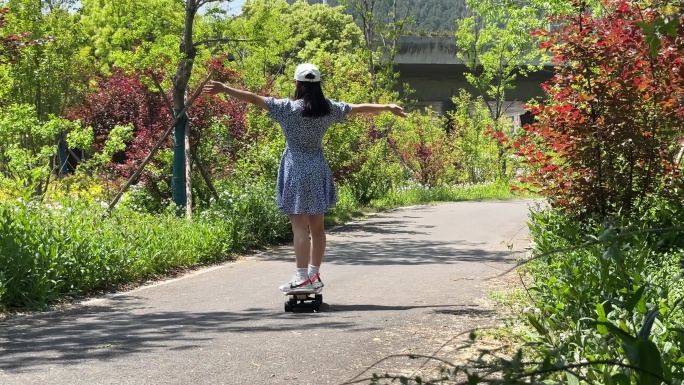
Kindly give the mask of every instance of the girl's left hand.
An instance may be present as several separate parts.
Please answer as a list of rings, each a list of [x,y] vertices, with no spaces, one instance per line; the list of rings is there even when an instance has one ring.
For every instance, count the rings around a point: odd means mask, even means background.
[[[389,106],[388,104],[389,111],[393,114],[400,117],[406,117],[407,115],[400,106],[399,106],[395,104],[390,104]]]
[[[224,92],[225,89],[225,85],[223,83],[215,81],[209,81],[203,88],[202,92],[205,94],[213,95],[218,94]]]

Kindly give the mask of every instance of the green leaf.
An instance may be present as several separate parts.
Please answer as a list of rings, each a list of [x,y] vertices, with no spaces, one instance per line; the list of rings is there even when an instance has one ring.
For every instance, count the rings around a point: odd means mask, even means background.
[[[637,26],[641,27],[644,33],[644,34],[649,35],[647,34],[652,34],[656,31],[655,30],[654,26],[650,24],[645,22],[640,21],[635,23]]]
[[[609,322],[606,316],[605,310],[602,303],[601,305],[600,303],[596,305],[596,307],[598,316],[597,321],[597,329],[601,335],[605,335],[608,334],[608,328],[603,324]]]
[[[659,308],[654,308],[649,311],[645,316],[644,321],[640,330],[637,337],[648,340],[651,332],[652,326],[659,313]]]
[[[626,303],[625,308],[628,312],[632,312],[637,304],[641,299],[643,296],[644,291],[646,286],[642,286],[637,289],[637,290]]]
[[[634,346],[633,344],[622,342],[621,346],[625,352],[629,361],[633,366],[638,367],[639,367],[639,355],[637,350]]]
[[[676,37],[677,35],[677,26],[679,26],[679,18],[677,17],[673,17],[672,19],[662,26],[661,31],[671,37]]]
[[[597,323],[601,323],[601,324],[606,326],[612,333],[618,337],[625,343],[631,345],[636,342],[636,337],[633,336],[621,329],[609,322],[601,322],[597,321]]]
[[[572,373],[568,372],[566,372],[566,376],[567,382],[568,385],[580,385],[580,381],[578,377]]]
[[[639,372],[639,384],[644,385],[659,385],[663,382],[659,378],[664,378],[661,356],[655,343],[649,340],[643,340],[639,339],[637,346],[637,351],[639,358],[639,365],[634,365],[650,373],[643,372]]]
[[[610,370],[608,366],[606,366],[603,371],[602,374],[603,380],[605,384],[606,385],[613,385],[613,380],[610,374]]]
[[[642,296],[637,305],[637,311],[642,314],[645,314],[647,311],[646,303],[646,299],[645,296]]]
[[[532,313],[528,312],[527,315],[528,319],[531,324],[540,334],[545,335],[547,334],[547,331],[543,326],[536,318]]]
[[[649,46],[651,55],[653,58],[657,58],[658,54],[658,50],[660,47],[661,42],[659,38],[655,35],[648,35],[646,39]]]
[[[631,383],[630,378],[626,375],[622,373],[619,373],[612,376],[612,381],[617,385],[630,385]]]

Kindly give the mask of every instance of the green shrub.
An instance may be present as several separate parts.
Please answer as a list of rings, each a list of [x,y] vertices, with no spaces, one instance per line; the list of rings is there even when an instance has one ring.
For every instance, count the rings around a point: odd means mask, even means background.
[[[540,358],[552,357],[557,362],[576,364],[587,361],[598,362],[573,371],[578,377],[605,384],[658,383],[653,376],[644,374],[643,370],[671,379],[684,379],[684,371],[680,361],[684,350],[684,290],[679,279],[681,275],[681,245],[671,243],[668,248],[663,241],[680,236],[684,229],[652,229],[653,221],[633,222],[618,219],[602,224],[581,224],[559,211],[540,211],[534,213],[530,227],[535,246],[533,255],[538,257],[526,267],[533,279],[528,289],[535,306],[526,316],[537,333],[529,335]],[[627,370],[620,362],[626,362],[641,370]],[[675,214],[681,217],[684,210]]]
[[[291,236],[291,230],[288,217],[280,212],[275,203],[276,195],[274,182],[267,182],[259,180],[248,183],[225,182],[218,187],[220,200],[212,202],[211,206],[200,214],[200,218],[211,223],[226,221],[235,222],[230,238],[234,250],[239,251],[261,246],[282,242]]]
[[[27,198],[35,194],[42,194],[50,177],[52,169],[50,162],[57,153],[57,139],[61,132],[79,131],[79,125],[60,117],[51,116],[45,122],[38,120],[35,107],[24,104],[13,104],[0,109],[0,189],[11,191],[12,195]]]
[[[453,96],[452,100],[455,106],[455,110],[448,112],[450,128],[455,141],[455,147],[459,152],[458,162],[459,182],[472,184],[504,179],[501,173],[502,168],[499,157],[499,149],[495,140],[487,133],[487,129],[495,124],[486,106],[482,97],[474,98],[463,89],[457,98]]]

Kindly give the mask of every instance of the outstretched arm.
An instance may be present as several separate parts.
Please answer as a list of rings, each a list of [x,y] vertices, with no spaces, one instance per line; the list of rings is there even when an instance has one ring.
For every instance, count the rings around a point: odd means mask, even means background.
[[[402,108],[395,104],[351,104],[352,110],[348,113],[351,115],[356,113],[360,113],[375,114],[383,112],[390,112],[395,115],[402,117],[407,117],[406,113],[404,113]]]
[[[214,95],[219,93],[223,93],[238,99],[268,110],[268,107],[265,101],[266,97],[261,96],[251,92],[237,89],[228,86],[222,83],[215,81],[210,81],[203,87],[203,93]]]

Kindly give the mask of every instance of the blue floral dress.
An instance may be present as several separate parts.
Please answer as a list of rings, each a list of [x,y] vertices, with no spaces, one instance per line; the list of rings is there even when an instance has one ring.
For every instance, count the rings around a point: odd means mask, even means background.
[[[281,158],[277,181],[277,195],[276,204],[284,214],[307,214],[312,215],[325,213],[337,203],[337,195],[331,171],[323,152],[322,141],[327,130],[332,124],[344,122],[351,109],[350,104],[328,100],[331,113],[323,117],[314,118],[308,117],[302,117],[303,105],[302,100],[276,99],[271,97],[266,99],[268,110],[268,116],[281,125],[286,141],[286,148]]]

